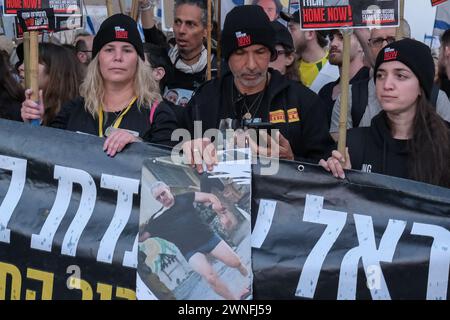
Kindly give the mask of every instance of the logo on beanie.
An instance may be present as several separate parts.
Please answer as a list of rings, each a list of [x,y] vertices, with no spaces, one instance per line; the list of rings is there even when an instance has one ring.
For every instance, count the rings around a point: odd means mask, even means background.
[[[394,49],[390,48],[386,48],[384,54],[384,61],[394,60],[396,59],[398,55],[398,51]]]
[[[251,37],[245,33],[240,32],[236,32],[235,34],[237,39],[238,45],[238,47],[241,47],[251,45]]]
[[[115,29],[115,38],[118,39],[128,39],[128,31],[118,26],[116,26]]]

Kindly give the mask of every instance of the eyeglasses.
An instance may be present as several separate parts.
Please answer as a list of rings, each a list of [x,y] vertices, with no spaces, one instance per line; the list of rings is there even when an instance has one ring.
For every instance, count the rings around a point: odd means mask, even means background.
[[[369,39],[369,43],[374,47],[381,47],[386,40],[387,45],[388,44],[390,44],[396,41],[396,38],[392,36],[384,38],[382,38],[380,37],[372,39]]]

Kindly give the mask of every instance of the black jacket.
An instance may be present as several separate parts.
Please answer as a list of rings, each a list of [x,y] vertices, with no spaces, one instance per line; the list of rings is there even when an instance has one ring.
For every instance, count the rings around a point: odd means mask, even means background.
[[[297,82],[286,79],[277,71],[269,69],[271,77],[261,102],[260,113],[262,122],[272,122],[274,128],[280,130],[281,134],[289,140],[294,156],[298,159],[307,159],[315,161],[328,156],[335,144],[328,132],[326,114],[322,101],[314,92]],[[231,100],[231,90],[233,90],[233,76],[230,72],[222,77],[206,82],[195,93],[185,110],[184,126],[193,134],[193,120],[201,120],[203,132],[211,128],[219,128],[221,119],[241,119],[236,115],[235,104]]]
[[[127,129],[138,132],[140,137],[149,142],[159,144],[173,146],[174,142],[170,142],[172,131],[177,128],[176,118],[170,107],[163,102],[158,105],[154,113],[152,121],[150,119],[150,108],[145,107],[137,108],[136,101],[124,116],[119,128]],[[94,135],[98,135],[99,126],[98,122],[98,118],[94,118],[90,113],[85,110],[83,97],[79,97],[64,105],[50,126],[57,128],[73,131],[77,131]],[[104,130],[110,124],[106,123]]]
[[[370,127],[359,127],[348,130],[347,137],[347,141],[352,167],[353,169],[399,177],[404,178],[408,178],[408,163],[409,153],[407,149],[407,140],[400,140],[392,138],[390,131],[387,124],[386,112],[382,111],[372,119]]]
[[[10,96],[7,91],[2,92],[0,88],[0,118],[17,121],[22,121],[21,114],[21,107],[22,101],[20,101]]]

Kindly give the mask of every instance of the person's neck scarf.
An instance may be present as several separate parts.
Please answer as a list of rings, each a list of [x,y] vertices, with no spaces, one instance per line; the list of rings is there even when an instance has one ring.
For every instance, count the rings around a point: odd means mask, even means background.
[[[199,54],[199,60],[195,63],[193,65],[189,65],[184,62],[179,54],[178,46],[176,44],[176,46],[172,48],[169,52],[169,56],[176,69],[188,74],[192,74],[200,72],[206,67],[207,63],[207,51],[205,47],[203,45],[201,51]]]

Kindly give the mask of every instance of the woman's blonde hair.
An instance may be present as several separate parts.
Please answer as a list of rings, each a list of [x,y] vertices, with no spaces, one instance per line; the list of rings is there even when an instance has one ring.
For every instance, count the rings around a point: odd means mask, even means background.
[[[99,106],[103,104],[104,90],[103,78],[100,71],[98,54],[90,63],[87,70],[86,76],[81,86],[80,91],[81,95],[85,100],[85,109],[95,117],[98,115]],[[156,101],[161,101],[162,98],[159,92],[159,87],[152,75],[152,71],[151,67],[138,57],[136,73],[134,79],[134,90],[137,97],[137,106],[148,108]]]

